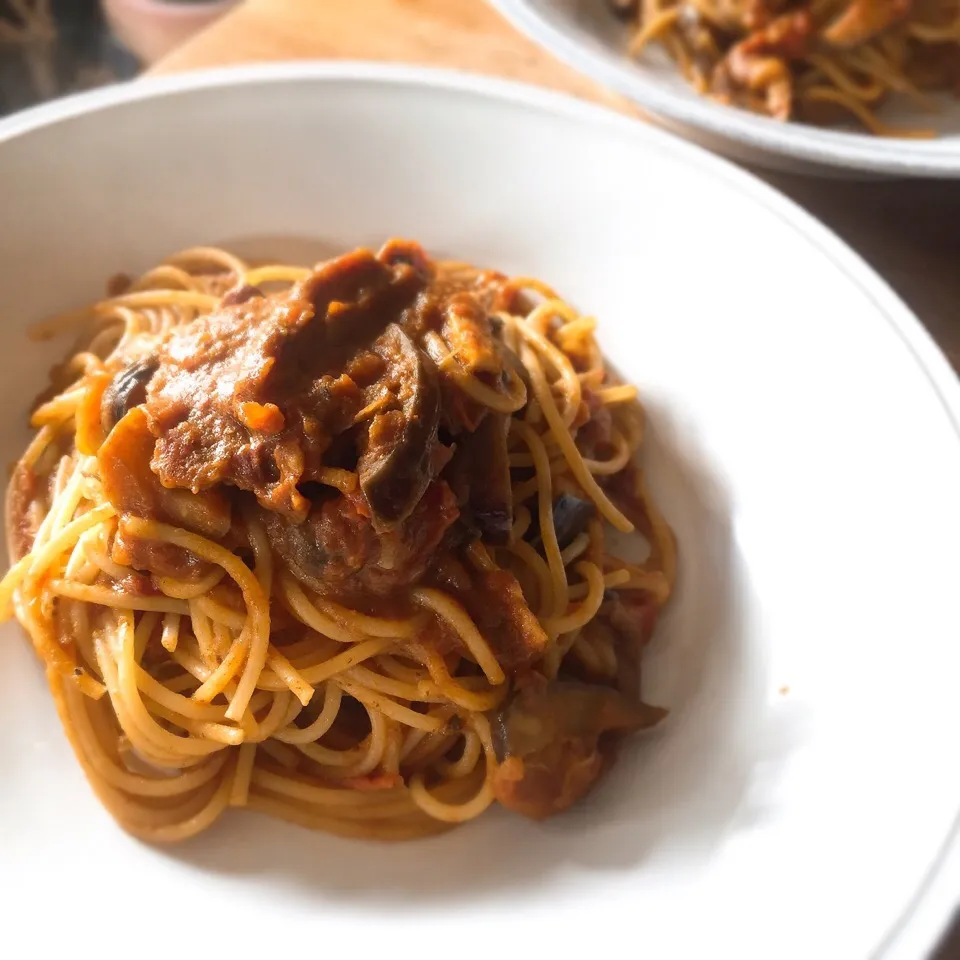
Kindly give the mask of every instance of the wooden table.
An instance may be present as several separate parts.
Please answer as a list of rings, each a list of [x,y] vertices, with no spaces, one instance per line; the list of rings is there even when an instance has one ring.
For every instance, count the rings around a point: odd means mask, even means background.
[[[481,0],[245,0],[224,18],[155,65],[150,72],[161,73],[246,62],[302,58],[365,59],[450,67],[499,76],[553,88],[630,113],[636,113],[626,101],[573,72],[515,32]],[[917,314],[955,366],[960,371],[960,182],[886,182],[860,183],[810,179],[755,170],[759,175],[785,192],[842,236],[894,287]],[[960,960],[960,929],[955,927],[936,960]]]

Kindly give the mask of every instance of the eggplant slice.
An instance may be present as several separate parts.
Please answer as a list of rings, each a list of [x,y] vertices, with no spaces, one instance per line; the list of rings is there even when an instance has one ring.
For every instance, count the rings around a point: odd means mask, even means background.
[[[434,453],[438,445],[438,430],[440,414],[440,391],[437,371],[431,359],[419,349],[398,324],[390,324],[374,346],[374,350],[386,363],[387,371],[382,381],[396,399],[398,405],[374,416],[369,426],[358,463],[359,482],[370,508],[374,526],[378,530],[391,530],[405,520],[416,507],[433,478]]]
[[[513,521],[513,504],[507,438],[510,418],[504,414],[488,412],[474,433],[464,433],[458,441],[456,453],[445,475],[454,491],[466,522],[480,533],[484,540],[495,545],[504,545],[508,542]]]

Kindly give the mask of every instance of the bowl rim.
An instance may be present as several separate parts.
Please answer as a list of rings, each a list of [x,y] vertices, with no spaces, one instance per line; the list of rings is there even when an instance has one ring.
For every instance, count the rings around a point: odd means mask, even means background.
[[[33,132],[90,114],[170,96],[234,87],[295,83],[347,83],[434,90],[477,97],[488,102],[519,106],[548,114],[576,125],[611,130],[653,149],[671,153],[767,209],[808,243],[821,250],[872,303],[909,351],[935,391],[960,440],[960,380],[924,326],[887,283],[850,246],[800,206],[755,175],[693,143],[605,107],[536,86],[447,69],[358,61],[305,61],[299,60],[206,69],[159,77],[147,77],[53,100],[0,119],[0,146]],[[954,913],[960,889],[960,802],[956,818],[916,892],[901,914],[891,919],[883,939],[875,948],[874,957],[922,957],[934,948]]]
[[[826,129],[798,123],[784,123],[743,110],[718,104],[704,97],[683,95],[633,69],[625,56],[623,65],[614,65],[535,9],[529,0],[487,0],[518,31],[576,71],[634,101],[654,115],[733,141],[742,147],[819,166],[876,175],[910,177],[954,178],[960,176],[960,138],[955,148],[944,148],[944,137],[925,141],[871,136],[867,134]]]

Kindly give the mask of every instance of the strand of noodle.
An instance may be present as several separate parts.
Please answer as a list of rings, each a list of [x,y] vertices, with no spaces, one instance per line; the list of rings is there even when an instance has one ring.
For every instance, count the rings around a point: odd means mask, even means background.
[[[201,658],[208,667],[215,669],[220,659],[218,645],[215,641],[211,623],[194,602],[189,602],[191,627],[194,637],[196,638]]]
[[[76,324],[92,316],[102,315],[104,311],[118,307],[138,308],[171,305],[195,307],[206,312],[212,312],[217,306],[220,300],[214,296],[194,291],[152,290],[126,294],[95,303],[76,310],[68,311],[41,321],[33,327],[31,333],[34,339],[47,339]]]
[[[379,637],[395,639],[410,638],[416,637],[423,625],[423,617],[417,617],[406,619],[392,619],[368,616],[357,611],[345,608],[332,601],[317,597],[313,605],[344,628],[349,630],[353,628],[356,636]]]
[[[512,414],[523,408],[527,402],[527,393],[525,385],[517,372],[511,369],[507,371],[508,381],[506,394],[484,384],[474,375],[465,370],[440,336],[435,331],[428,331],[424,336],[423,344],[431,358],[442,372],[450,374],[456,383],[457,387],[481,405],[505,414]]]
[[[321,663],[308,667],[301,668],[301,674],[307,682],[315,686],[339,674],[353,666],[388,649],[393,645],[393,641],[387,638],[374,638],[369,640],[359,642],[333,657]]]
[[[74,460],[68,457],[62,457],[56,469],[53,499],[49,511],[37,531],[33,546],[34,553],[62,528],[74,515],[82,499],[82,478]]]
[[[536,332],[546,337],[554,328],[584,319],[570,304],[558,297],[557,297],[536,305],[526,316],[521,318]],[[559,319],[562,324],[555,323]]]
[[[424,838],[445,832],[452,826],[432,819],[417,811],[418,818],[399,818],[387,823],[344,820],[318,814],[311,808],[303,808],[280,797],[253,792],[249,800],[248,807],[279,819],[313,830],[320,830],[343,838],[374,840],[381,842],[398,842]]]
[[[559,296],[551,286],[538,278],[522,275],[510,279],[503,290],[509,304],[514,303],[517,297],[523,292],[531,290],[538,294],[544,300],[560,300]]]
[[[915,84],[911,83],[907,76],[898,70],[898,66],[891,64],[876,48],[865,46],[858,50],[851,51],[849,55],[859,69],[875,77],[889,89],[905,94],[921,110],[931,111],[936,109],[932,99],[921,92]]]
[[[115,667],[117,689],[123,700],[131,721],[144,736],[164,752],[169,751],[176,759],[181,756],[180,751],[201,756],[211,752],[202,744],[197,745],[189,738],[182,738],[174,736],[155,723],[141,699],[138,681],[138,667],[134,659],[134,618],[132,612],[127,611],[117,614],[117,632],[112,643],[116,657]],[[205,735],[216,737],[221,742],[238,742],[233,738],[241,732],[230,729],[220,724],[202,721]],[[178,708],[169,712],[178,723],[181,716]],[[162,715],[166,708],[158,704],[157,712]],[[103,672],[103,658],[98,657]],[[192,723],[184,718],[186,724]],[[108,675],[104,672],[105,681]],[[106,660],[111,661],[108,654]]]
[[[401,745],[400,756],[402,761],[406,759],[412,752],[428,735],[425,731],[412,728],[408,728]]]
[[[634,526],[613,504],[600,488],[587,468],[557,409],[542,369],[530,350],[524,350],[524,360],[538,400],[549,425],[558,442],[571,471],[585,492],[594,502],[598,509],[615,528],[624,533],[633,533]],[[514,426],[525,427],[515,421]]]
[[[189,612],[185,602],[164,598],[139,596],[120,592],[112,588],[94,586],[56,579],[48,582],[48,589],[52,594],[110,608],[137,611],[151,611],[168,612],[185,615]]]
[[[290,661],[271,644],[268,649],[267,664],[276,676],[284,683],[303,706],[307,705],[313,697],[314,688],[290,662]]]
[[[237,720],[244,713],[266,663],[269,641],[269,604],[255,576],[242,561],[223,547],[208,539],[182,529],[137,518],[128,518],[127,525],[131,536],[152,539],[166,540],[204,559],[223,567],[228,575],[237,583],[244,597],[249,613],[249,634],[242,633],[234,643],[234,649],[243,645],[246,661],[237,689],[226,715],[229,720]]]
[[[225,572],[223,568],[218,566],[202,577],[195,581],[181,581],[171,577],[161,576],[155,576],[155,581],[162,592],[171,598],[186,600],[195,600],[206,595],[223,579]]]
[[[593,317],[579,317],[569,320],[555,331],[555,335],[560,342],[561,349],[565,352],[572,352],[567,344],[575,344],[590,340],[597,327],[597,320]]]
[[[244,516],[248,539],[254,554],[254,572],[266,597],[270,597],[272,592],[273,576],[273,558],[268,539],[262,524],[252,511],[247,511]]]
[[[579,377],[569,358],[542,333],[536,329],[538,318],[551,316],[559,311],[556,301],[540,305],[527,319],[514,318],[514,324],[532,352],[537,351],[553,366],[565,388],[567,404],[560,416],[566,431],[573,423],[580,409],[582,401],[582,390]],[[525,350],[521,346],[521,360],[528,369],[529,365],[524,356]],[[542,397],[535,390],[541,409],[544,405]],[[543,384],[547,383],[545,375],[543,375]],[[542,367],[538,362],[537,367],[542,371]]]
[[[542,366],[537,359],[534,364],[540,372],[542,386],[549,395],[551,404],[563,426],[562,433],[567,434],[577,416],[583,397],[579,376],[567,356],[556,347],[544,336],[528,325],[528,321],[516,319],[515,324],[526,343],[520,346],[520,357],[530,376],[530,362],[528,357],[536,357],[536,349],[550,362],[560,376],[560,380],[566,388],[566,405],[562,413],[558,409]],[[534,389],[540,409],[545,414],[543,398],[535,383]],[[560,441],[559,435],[555,440]]]
[[[527,445],[534,459],[538,492],[539,523],[541,538],[551,578],[551,589],[549,594],[552,599],[552,610],[554,615],[559,615],[566,611],[567,603],[567,581],[560,549],[557,539],[553,516],[553,495],[550,465],[541,438],[525,423],[514,421],[511,428],[516,430]],[[516,553],[518,545],[514,544],[511,549]]]
[[[675,7],[661,12],[644,25],[631,39],[628,50],[630,55],[636,57],[640,56],[651,42],[664,37],[676,24],[680,16],[680,7]]]
[[[214,264],[239,278],[245,275],[248,271],[248,266],[242,259],[218,247],[198,246],[185,249],[165,259],[162,263],[186,268],[190,265],[205,264]]]
[[[227,758],[225,751],[213,754],[210,759],[173,776],[148,777],[125,770],[110,758],[99,741],[91,724],[87,710],[79,703],[70,713],[76,735],[88,760],[96,775],[117,789],[134,796],[159,798],[170,797],[189,792],[205,784],[218,774]]]
[[[247,802],[256,754],[257,745],[250,743],[244,743],[239,749],[237,761],[230,789],[228,802],[230,806],[239,807],[246,806]]]
[[[201,292],[196,280],[189,273],[177,266],[167,263],[153,268],[132,283],[127,292],[132,293],[152,289],[166,289],[169,284],[179,285],[181,289],[188,291]]]
[[[165,708],[190,720],[219,723],[224,721],[225,707],[201,703],[192,698],[186,697],[172,691],[164,684],[153,677],[138,664],[136,668],[136,679],[139,689],[147,696]]]
[[[172,659],[191,677],[200,684],[208,680],[212,675],[214,671],[203,663],[196,655],[185,649],[183,645],[179,645],[176,651],[171,654]],[[243,729],[247,738],[255,740],[258,736],[259,728],[253,715],[253,710],[260,710],[270,695],[263,691],[257,691],[251,699],[248,710],[237,722],[238,726]],[[229,702],[236,693],[236,683],[230,682],[223,691],[224,696]]]
[[[386,721],[383,713],[367,703],[363,703],[371,724],[371,731],[366,740],[367,745],[366,749],[355,763],[345,766],[335,768],[330,774],[336,777],[359,777],[368,774],[377,767],[384,753],[386,737]],[[341,752],[331,751],[316,744],[300,744],[296,747],[307,756],[313,758],[321,753],[333,754],[338,758],[347,756],[351,751]]]
[[[208,596],[200,596],[193,601],[197,606],[211,621],[222,624],[236,632],[242,630],[246,623],[246,619],[243,613],[238,612]]]
[[[626,574],[626,580],[616,585],[615,589],[630,590],[640,590],[652,594],[658,606],[664,606],[669,599],[673,586],[661,570],[648,570],[631,565],[621,571]]]
[[[529,528],[532,520],[530,512],[525,506],[515,506],[514,513],[514,520],[510,535],[510,542],[515,543],[521,541]]]
[[[280,794],[284,794],[310,804],[328,807],[377,807],[403,798],[404,794],[400,789],[388,790],[377,793],[364,793],[338,787],[327,787],[310,784],[300,780],[281,776],[258,766],[254,771],[252,781],[254,785]]]
[[[349,771],[341,776],[356,775],[356,770],[361,769],[366,766],[371,753],[371,740],[366,747],[335,750],[315,742],[303,742],[292,745],[301,753],[315,763],[325,768],[332,767]],[[329,778],[337,776],[336,772],[324,771]],[[376,760],[370,768],[363,772],[368,772],[376,766]]]
[[[479,790],[473,799],[460,804],[447,803],[438,799],[427,790],[422,773],[415,774],[410,780],[409,789],[411,798],[417,806],[431,817],[445,822],[458,823],[472,819],[484,812],[493,801],[494,797],[490,774],[496,762],[495,756],[487,752],[487,746],[491,741],[488,721],[481,715],[471,715],[470,721],[487,754],[487,773]]]
[[[671,589],[675,583],[677,570],[676,541],[672,530],[648,492],[644,475],[638,472],[637,479],[638,492],[643,502],[646,515],[650,525],[653,542],[658,556],[660,569]]]
[[[859,100],[873,102],[880,98],[884,92],[884,84],[874,78],[872,83],[859,83],[851,77],[836,63],[827,57],[815,54],[807,56],[807,61],[840,89],[847,94]]]
[[[470,711],[481,712],[496,708],[505,697],[507,691],[505,686],[482,692],[472,691],[453,679],[442,656],[429,648],[424,651],[424,662],[431,680],[422,680],[417,684],[422,696],[443,698],[456,705]]]
[[[376,662],[386,674],[400,680],[414,684],[418,683],[427,676],[426,672],[421,668],[400,663],[394,655],[385,654],[376,656]]]
[[[470,617],[461,605],[445,594],[432,588],[417,587],[411,591],[411,598],[417,603],[430,609],[456,631],[491,684],[498,685],[505,681],[505,674],[485,639],[481,635]]]
[[[179,638],[180,628],[180,616],[170,612],[165,612],[163,618],[163,622],[161,638],[161,645],[167,652],[172,653],[176,650]]]
[[[160,614],[156,612],[148,612],[143,615],[140,620],[135,629],[134,644],[134,659],[138,664],[141,660],[147,645],[160,618]]]
[[[36,429],[45,426],[55,426],[75,416],[80,403],[86,395],[86,388],[82,387],[60,395],[36,408],[30,415],[29,424],[31,428]]]
[[[306,595],[291,575],[284,573],[280,576],[281,593],[290,611],[303,623],[321,635],[342,643],[355,643],[359,639],[340,627],[338,623],[319,611],[309,600]]]
[[[322,710],[315,720],[306,727],[299,728],[289,725],[277,731],[273,736],[286,743],[295,744],[316,741],[326,734],[332,726],[339,712],[342,699],[342,689],[335,683],[328,682],[324,686],[324,701]]]
[[[117,647],[115,661],[106,641],[99,637],[95,641],[98,662],[114,710],[125,734],[141,753],[153,759],[159,766],[182,767],[191,765],[199,759],[220,749],[220,744],[202,742],[192,737],[179,737],[162,728],[153,720],[140,697],[132,670],[123,668],[131,666],[132,657],[125,664],[125,650],[128,633],[132,642],[132,624],[128,629],[126,621],[132,616],[127,610],[118,613],[118,629],[112,645]]]
[[[167,721],[176,727],[201,740],[229,746],[238,746],[245,741],[245,732],[241,728],[208,721],[197,721],[188,719],[145,696],[143,702],[149,713]]]
[[[561,553],[561,557],[565,567],[581,556],[588,549],[590,542],[590,534],[587,532],[583,532],[576,537]]]
[[[603,574],[595,564],[587,562],[579,562],[576,567],[577,571],[584,577],[588,585],[588,592],[578,609],[561,617],[553,618],[543,625],[549,634],[557,635],[580,629],[596,616],[603,601],[604,585]]]
[[[25,565],[22,572],[18,570],[19,564],[15,566],[0,584],[0,607],[5,609],[20,576],[35,582],[43,576],[62,554],[73,546],[84,532],[100,524],[115,514],[114,508],[109,504],[103,504],[72,520],[36,552],[32,552],[23,559],[30,558],[30,563]]]
[[[273,739],[269,739],[257,745],[259,750],[282,767],[292,771],[297,770],[301,762],[301,757],[294,748]]]
[[[596,396],[603,405],[610,406],[637,401],[638,391],[636,387],[632,385],[618,385],[601,389],[596,392]]]
[[[832,88],[817,85],[803,91],[802,98],[809,101],[834,103],[844,108],[858,119],[866,129],[877,136],[886,137],[899,137],[909,139],[929,139],[934,135],[928,130],[895,128],[882,122],[858,100]]]
[[[610,475],[618,473],[624,469],[630,461],[632,454],[628,441],[620,432],[615,430],[612,435],[615,449],[615,453],[610,459],[601,461],[585,458],[582,461],[587,470],[594,475]]]
[[[383,774],[400,778],[400,751],[402,736],[400,725],[393,724],[389,727],[384,755],[381,759],[380,769]]]
[[[253,742],[260,742],[271,737],[283,726],[291,707],[291,695],[286,691],[279,691],[272,697],[272,701],[266,715],[258,722],[259,730]]]
[[[294,284],[306,280],[312,273],[311,269],[284,265],[267,265],[248,270],[245,279],[245,283],[251,286],[257,287],[263,284],[276,282]]]
[[[432,733],[441,730],[446,725],[440,719],[419,713],[394,701],[387,697],[351,681],[339,675],[336,680],[345,693],[367,706],[407,726],[420,728]]]
[[[437,764],[437,772],[448,779],[459,779],[468,775],[473,772],[482,754],[482,745],[479,737],[472,730],[463,732],[463,752],[460,758],[454,762],[442,761]]]
[[[451,750],[460,734],[451,730],[426,735],[414,749],[410,751],[405,760],[404,765],[408,775],[418,770],[427,772]]]
[[[197,835],[205,830],[221,816],[228,805],[232,778],[226,771],[216,790],[202,808],[194,814],[179,822],[154,827],[141,833],[144,838],[156,843],[169,843],[178,842]]]
[[[122,581],[134,572],[131,568],[120,565],[113,561],[90,540],[84,543],[84,553],[92,565],[116,582]]]
[[[422,773],[417,773],[410,779],[409,788],[411,798],[420,809],[434,819],[449,823],[463,823],[478,816],[486,810],[493,801],[494,797],[491,784],[485,780],[474,798],[464,803],[458,804],[447,803],[436,798],[427,790]]]
[[[626,570],[617,570],[605,575],[603,579],[604,589],[615,589],[627,585],[631,578],[630,573]],[[587,594],[590,588],[588,583],[571,585],[570,592],[570,600],[582,600]]]
[[[219,813],[216,803],[217,787],[214,782],[211,789],[204,789],[205,785],[192,791],[186,800],[158,809],[153,809],[130,801],[129,797],[98,776],[89,759],[72,720],[85,708],[77,705],[75,695],[69,687],[64,687],[55,679],[51,687],[54,700],[77,757],[96,793],[106,807],[126,829],[144,839],[162,842],[182,839],[207,827]]]
[[[547,650],[541,664],[541,669],[545,676],[550,680],[556,679],[562,662],[567,655],[579,636],[579,631],[573,631],[569,633],[559,635]]]
[[[234,642],[227,654],[206,680],[196,690],[193,695],[193,699],[200,703],[209,703],[217,696],[225,692],[229,683],[236,678],[248,653],[248,644],[247,635],[244,631]],[[238,695],[235,692],[230,705],[226,714],[227,719],[236,721],[243,714],[234,709]]]
[[[343,676],[348,680],[375,692],[382,693],[402,700],[426,702],[434,701],[441,702],[443,697],[432,698],[423,696],[417,685],[381,675],[363,666],[356,666],[344,672]]]

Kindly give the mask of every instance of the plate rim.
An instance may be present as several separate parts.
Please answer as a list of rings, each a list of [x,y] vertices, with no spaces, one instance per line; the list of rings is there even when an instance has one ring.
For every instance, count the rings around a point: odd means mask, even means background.
[[[943,139],[929,141],[875,137],[865,134],[824,129],[796,123],[784,123],[702,98],[687,98],[623,66],[611,66],[604,57],[582,44],[533,8],[528,0],[485,0],[520,33],[575,71],[631,100],[657,117],[685,124],[753,151],[765,151],[783,160],[795,160],[818,166],[879,176],[949,179],[960,176],[960,143],[954,151],[927,148],[931,142],[942,145]]]
[[[652,148],[678,156],[693,167],[767,209],[804,240],[819,250],[868,298],[897,335],[929,383],[949,419],[960,443],[960,380],[921,321],[890,286],[855,250],[798,204],[750,172],[694,143],[598,104],[536,86],[463,71],[357,60],[325,61],[295,60],[212,68],[165,76],[146,77],[46,102],[0,119],[0,146],[27,134],[89,114],[163,97],[221,88],[299,82],[364,82],[372,85],[403,86],[475,96],[488,101],[531,108],[574,123],[610,129]],[[883,937],[874,948],[871,957],[924,957],[939,941],[960,902],[960,796],[954,821],[917,889],[898,916],[891,919]]]

